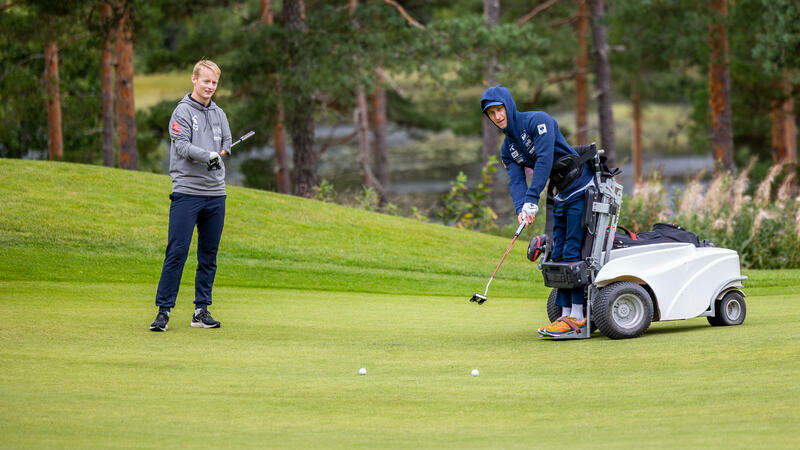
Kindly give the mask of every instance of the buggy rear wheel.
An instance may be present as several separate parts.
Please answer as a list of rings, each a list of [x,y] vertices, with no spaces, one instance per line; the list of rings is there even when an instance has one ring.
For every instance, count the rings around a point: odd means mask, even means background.
[[[641,285],[631,282],[616,282],[601,288],[592,309],[594,321],[603,334],[613,339],[622,339],[639,337],[648,329],[653,317],[653,302],[648,292]]]
[[[547,311],[548,318],[551,323],[553,322],[562,316],[562,307],[557,305],[556,305],[555,301],[557,296],[558,289],[552,289],[548,297],[546,309]]]
[[[746,305],[742,293],[734,290],[727,293],[722,299],[715,301],[715,317],[707,317],[708,322],[713,326],[727,326],[740,325],[744,321],[746,314]]]

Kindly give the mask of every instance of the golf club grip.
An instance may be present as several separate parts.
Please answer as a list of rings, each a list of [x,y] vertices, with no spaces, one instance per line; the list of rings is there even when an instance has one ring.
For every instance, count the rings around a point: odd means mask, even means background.
[[[516,231],[515,233],[515,237],[519,235],[525,227],[526,223],[526,221],[523,221],[519,226]]]

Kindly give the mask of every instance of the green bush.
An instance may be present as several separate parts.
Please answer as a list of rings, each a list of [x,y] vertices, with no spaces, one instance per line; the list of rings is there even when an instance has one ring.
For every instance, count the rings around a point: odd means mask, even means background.
[[[266,190],[275,190],[277,185],[277,178],[275,174],[274,162],[274,158],[248,158],[240,164],[240,169],[244,177],[244,186],[257,189]]]
[[[497,160],[493,155],[482,169],[480,182],[471,190],[467,185],[467,177],[463,172],[459,172],[457,179],[451,182],[451,190],[443,198],[444,206],[437,216],[446,225],[453,225],[458,228],[489,232],[497,230],[498,226],[495,222],[497,215],[488,204],[492,191],[492,175],[496,170]]]

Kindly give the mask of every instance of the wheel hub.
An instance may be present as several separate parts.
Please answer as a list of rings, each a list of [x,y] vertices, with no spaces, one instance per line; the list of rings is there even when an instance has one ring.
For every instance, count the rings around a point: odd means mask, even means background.
[[[727,316],[729,320],[734,321],[738,319],[741,313],[741,306],[738,302],[734,301],[730,301],[726,306],[725,310]]]
[[[612,307],[612,316],[615,322],[620,326],[626,328],[633,328],[644,318],[644,306],[641,300],[638,296],[631,294],[622,294],[617,298]]]

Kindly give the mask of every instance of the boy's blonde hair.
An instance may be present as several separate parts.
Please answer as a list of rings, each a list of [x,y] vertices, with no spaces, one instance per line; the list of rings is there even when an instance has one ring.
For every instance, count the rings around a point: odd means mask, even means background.
[[[210,70],[215,73],[218,77],[221,76],[221,71],[217,64],[210,60],[204,59],[198,61],[194,67],[193,71],[193,75],[195,76],[199,75],[201,68],[206,68]]]

